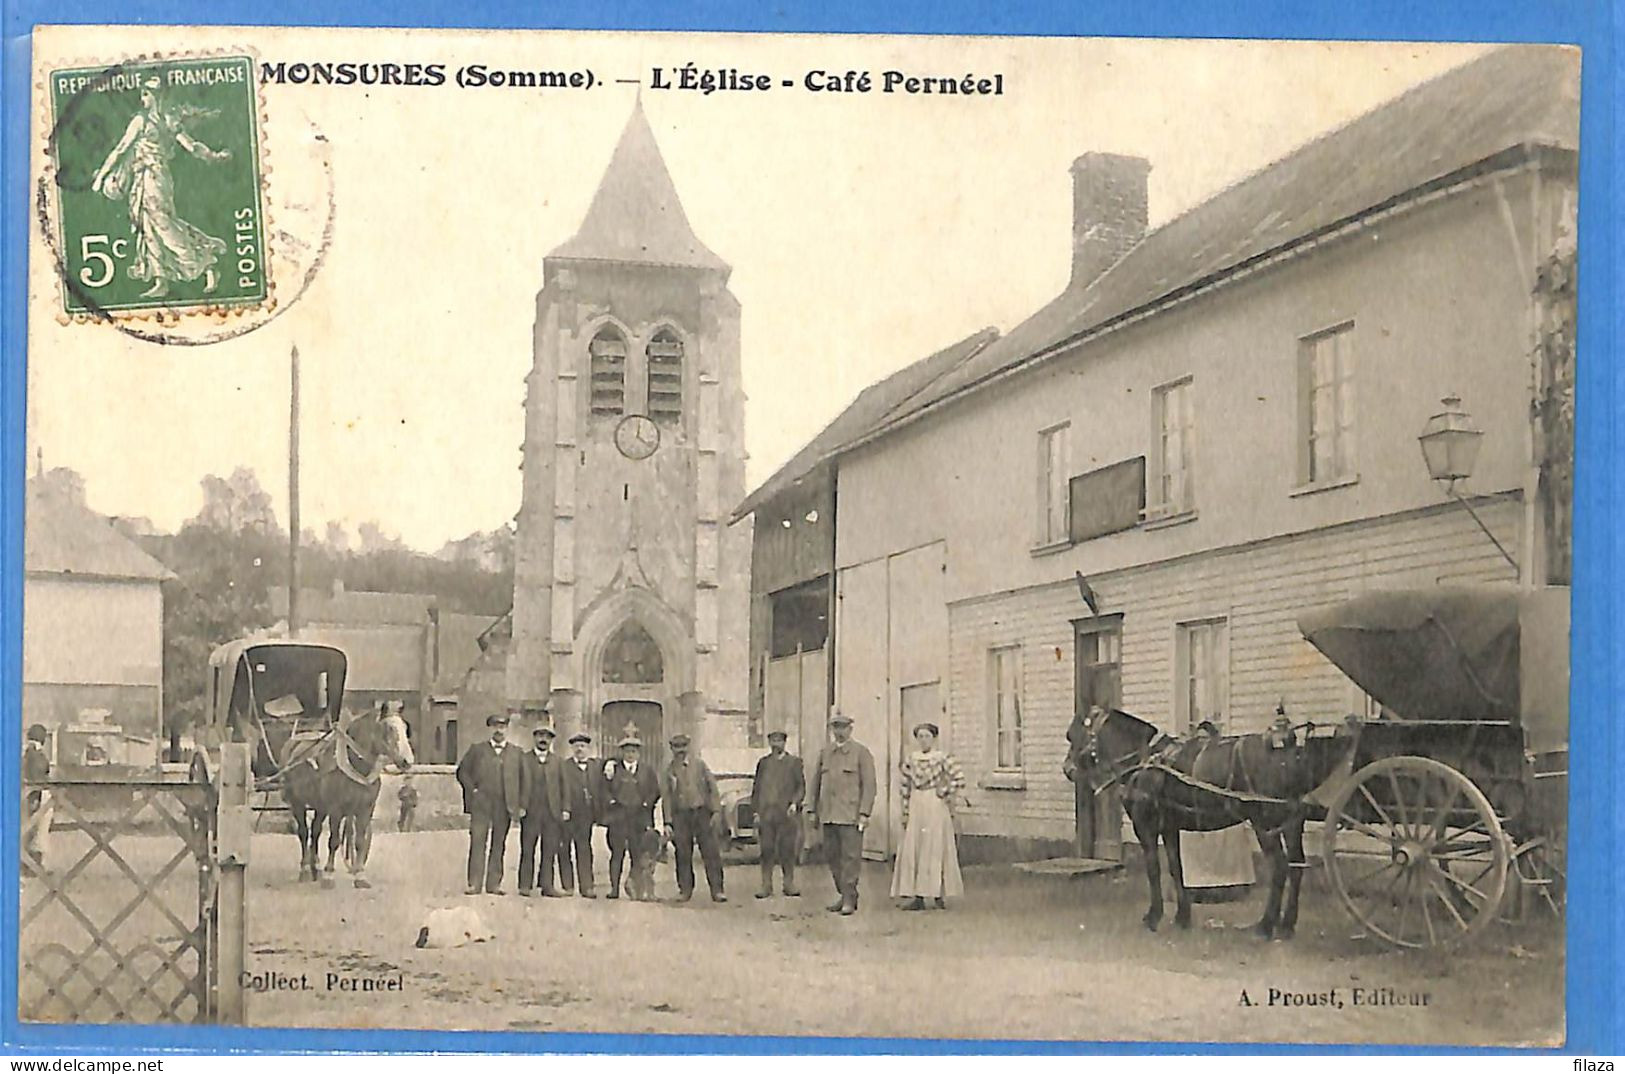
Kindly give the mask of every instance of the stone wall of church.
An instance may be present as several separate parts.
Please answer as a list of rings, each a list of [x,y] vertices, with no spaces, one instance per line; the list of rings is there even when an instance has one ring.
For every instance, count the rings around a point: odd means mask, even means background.
[[[608,699],[656,700],[664,707],[667,732],[680,728],[722,745],[744,744],[748,654],[749,532],[725,526],[728,513],[744,496],[743,394],[740,384],[739,307],[718,271],[549,259],[537,305],[534,369],[528,383],[524,494],[518,534],[514,628],[507,678],[511,706],[524,710],[551,701],[558,726],[594,728],[596,713]],[[676,334],[683,344],[682,422],[660,426],[660,446],[649,459],[627,459],[616,447],[613,434],[623,415],[591,413],[589,343],[607,325],[627,341],[624,415],[648,412],[646,347],[662,328]],[[609,636],[629,615],[638,619],[665,650],[665,682],[650,690],[618,689],[601,682],[599,663]]]

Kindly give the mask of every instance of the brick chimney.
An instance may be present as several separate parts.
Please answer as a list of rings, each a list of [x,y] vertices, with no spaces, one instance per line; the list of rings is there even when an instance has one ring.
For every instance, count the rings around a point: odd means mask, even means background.
[[[1096,280],[1144,237],[1147,225],[1147,178],[1151,164],[1144,158],[1091,151],[1077,158],[1071,166],[1073,181],[1073,257],[1071,287],[1082,289]]]

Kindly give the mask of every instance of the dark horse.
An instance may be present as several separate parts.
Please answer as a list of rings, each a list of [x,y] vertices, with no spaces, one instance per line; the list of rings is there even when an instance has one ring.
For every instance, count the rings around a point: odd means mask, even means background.
[[[1192,904],[1183,880],[1179,835],[1180,831],[1214,831],[1249,822],[1271,869],[1268,902],[1255,930],[1264,938],[1290,938],[1296,929],[1302,869],[1306,866],[1302,837],[1309,807],[1303,797],[1324,783],[1352,753],[1353,737],[1301,737],[1288,728],[1241,736],[1204,735],[1188,740],[1170,738],[1148,723],[1121,710],[1096,708],[1074,718],[1067,734],[1069,745],[1064,771],[1070,780],[1086,779],[1097,793],[1116,782],[1122,788],[1122,802],[1143,852],[1151,902],[1143,920],[1152,932],[1161,924],[1163,909],[1157,842],[1161,838],[1178,901],[1175,924],[1189,928]]]
[[[327,872],[332,872],[335,852],[343,838],[346,862],[356,888],[371,887],[363,873],[370,849],[371,825],[384,765],[391,762],[400,768],[410,767],[414,761],[404,719],[397,713],[380,708],[356,717],[312,738],[292,737],[280,750],[283,797],[292,814],[301,844],[301,880],[317,881],[318,844],[324,821],[330,826]]]

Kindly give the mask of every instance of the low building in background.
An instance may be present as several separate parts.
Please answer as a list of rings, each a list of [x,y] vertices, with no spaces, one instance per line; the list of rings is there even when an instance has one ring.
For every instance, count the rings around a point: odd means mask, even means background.
[[[427,594],[347,590],[340,581],[330,590],[302,589],[299,599],[299,638],[333,645],[344,651],[349,661],[344,704],[351,710],[367,709],[385,701],[401,702],[415,751],[421,763],[455,763],[458,753],[460,692],[483,652],[480,640],[501,617],[441,610],[437,597]],[[271,590],[271,601],[278,632],[286,630],[288,595],[286,590]],[[483,726],[483,710],[475,722]]]
[[[120,766],[147,768],[158,765],[162,744],[163,582],[173,575],[162,565],[74,497],[37,480],[28,482],[24,547],[24,608],[22,725],[43,724],[50,735],[49,749],[55,774]]]

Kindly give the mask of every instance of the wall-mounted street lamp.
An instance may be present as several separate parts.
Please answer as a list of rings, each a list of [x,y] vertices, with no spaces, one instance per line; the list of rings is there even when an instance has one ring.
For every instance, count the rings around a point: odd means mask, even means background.
[[[1508,563],[1521,574],[1518,563],[1495,536],[1458,489],[1472,474],[1483,435],[1463,408],[1459,397],[1452,395],[1441,400],[1444,409],[1430,417],[1418,439],[1430,476],[1443,485],[1446,493],[1461,504]]]

